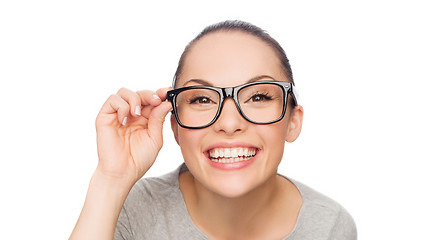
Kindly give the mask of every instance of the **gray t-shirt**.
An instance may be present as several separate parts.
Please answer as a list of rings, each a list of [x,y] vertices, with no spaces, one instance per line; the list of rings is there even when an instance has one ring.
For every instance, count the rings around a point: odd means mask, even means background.
[[[147,178],[143,178],[134,185],[128,196],[120,214],[114,237],[115,240],[124,239],[128,240],[139,239],[153,239],[158,240],[171,239],[195,240],[198,239],[210,239],[200,231],[193,222],[189,215],[181,192],[179,188],[179,173],[188,170],[184,163],[179,168],[172,172],[161,177]],[[289,179],[298,189],[302,197],[303,201],[295,227],[285,240],[327,240],[353,240],[357,239],[356,227],[352,218],[344,208],[334,201],[328,198],[299,182]]]

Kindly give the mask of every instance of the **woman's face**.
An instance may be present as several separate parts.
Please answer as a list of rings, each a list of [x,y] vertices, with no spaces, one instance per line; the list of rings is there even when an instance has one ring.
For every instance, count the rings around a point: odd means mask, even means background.
[[[292,110],[289,106],[285,116],[281,121],[266,125],[259,125],[248,122],[240,115],[232,98],[227,98],[224,103],[222,113],[214,124],[206,128],[194,130],[182,128],[172,118],[172,127],[177,141],[181,148],[184,159],[190,171],[196,180],[205,188],[220,195],[227,197],[239,197],[261,185],[276,175],[278,166],[282,158],[285,141],[294,141],[300,132],[300,120],[290,117]],[[261,40],[248,34],[239,32],[218,32],[206,35],[194,44],[186,57],[182,73],[177,83],[176,88],[185,86],[200,85],[200,81],[192,81],[192,79],[200,79],[215,87],[232,87],[246,83],[252,79],[263,76],[259,81],[288,81],[281,68],[280,62],[273,49]],[[240,151],[247,155],[255,152],[254,156],[245,161],[234,161],[234,163],[220,163],[212,161],[210,154],[222,152]]]

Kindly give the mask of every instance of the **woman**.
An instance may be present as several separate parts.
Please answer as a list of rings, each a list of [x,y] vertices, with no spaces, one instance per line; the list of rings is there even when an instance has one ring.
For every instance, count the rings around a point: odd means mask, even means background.
[[[101,109],[96,121],[99,159],[99,164],[91,180],[83,210],[70,239],[136,239],[356,239],[356,229],[352,218],[340,205],[300,183],[277,174],[278,166],[282,158],[285,142],[293,142],[298,136],[302,127],[303,109],[297,102],[290,65],[284,52],[278,43],[262,30],[248,23],[237,21],[226,21],[207,28],[188,45],[181,57],[174,81],[174,90],[163,88],[155,93],[147,90],[138,92],[122,89],[108,99]],[[174,172],[158,178],[149,178],[138,181],[152,165],[162,145],[162,126],[168,111],[172,111],[171,124],[176,141],[180,145],[185,163]]]

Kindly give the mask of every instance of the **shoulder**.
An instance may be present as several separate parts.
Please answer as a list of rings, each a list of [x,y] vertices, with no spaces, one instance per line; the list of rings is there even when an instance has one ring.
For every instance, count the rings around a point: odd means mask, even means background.
[[[125,207],[134,206],[142,204],[147,205],[147,203],[155,203],[159,201],[163,202],[168,199],[172,201],[174,199],[172,197],[178,193],[179,189],[178,174],[179,176],[179,168],[174,171],[164,175],[157,177],[142,178],[135,184],[129,193],[125,203]],[[168,196],[168,198],[164,197]]]
[[[179,188],[178,178],[181,167],[172,172],[158,177],[143,178],[135,184],[129,193],[121,211],[116,227],[115,235],[115,239],[144,239],[148,238],[163,239],[168,239],[169,232],[164,230],[165,226],[176,224],[178,221],[176,216],[179,216],[183,210],[183,200]]]
[[[344,207],[337,202],[300,182],[289,179],[297,187],[301,194],[303,199],[303,204],[301,208],[299,218],[297,222],[296,231],[308,239],[334,239],[353,240],[357,239],[357,232],[355,223],[352,217]]]

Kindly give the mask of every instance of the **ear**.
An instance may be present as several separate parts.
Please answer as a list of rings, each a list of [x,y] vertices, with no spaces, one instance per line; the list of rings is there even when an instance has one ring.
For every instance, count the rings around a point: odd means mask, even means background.
[[[170,121],[172,130],[174,134],[174,137],[178,145],[179,145],[178,130],[178,125],[174,116],[172,115],[171,114]]]
[[[302,107],[303,106],[298,105],[293,108],[292,111],[288,124],[287,131],[286,140],[287,142],[291,142],[295,141],[298,137],[300,133],[302,128],[303,116],[304,111]]]

